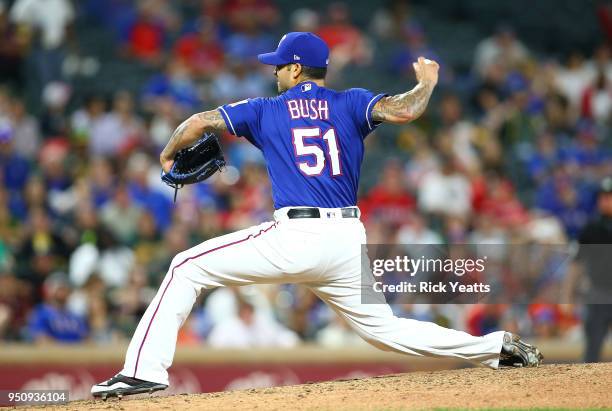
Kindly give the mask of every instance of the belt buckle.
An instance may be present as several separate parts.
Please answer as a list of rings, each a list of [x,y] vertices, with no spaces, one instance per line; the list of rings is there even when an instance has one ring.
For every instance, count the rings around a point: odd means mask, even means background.
[[[328,219],[337,218],[338,218],[338,211],[336,210],[329,210],[325,212],[325,214]]]

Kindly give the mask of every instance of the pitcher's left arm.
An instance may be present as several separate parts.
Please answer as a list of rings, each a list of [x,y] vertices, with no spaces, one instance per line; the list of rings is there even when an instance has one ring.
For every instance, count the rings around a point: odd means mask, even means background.
[[[438,81],[438,75],[439,65],[434,61],[419,57],[418,61],[413,64],[418,83],[413,89],[405,93],[395,95],[382,98],[375,104],[372,110],[372,119],[376,122],[386,122],[396,124],[402,124],[410,122],[420,117],[425,110],[429,101],[431,95]]]

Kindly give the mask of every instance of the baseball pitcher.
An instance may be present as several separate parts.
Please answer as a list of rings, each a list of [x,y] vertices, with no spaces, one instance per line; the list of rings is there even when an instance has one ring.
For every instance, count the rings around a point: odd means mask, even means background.
[[[179,329],[189,314],[200,291],[213,287],[268,283],[299,283],[309,288],[349,324],[365,340],[379,348],[417,356],[448,357],[460,358],[495,369],[501,365],[522,366],[538,366],[542,358],[538,349],[521,341],[517,335],[501,331],[478,337],[431,323],[396,317],[387,304],[361,304],[361,246],[366,243],[366,233],[356,206],[361,164],[364,156],[364,139],[383,122],[402,124],[413,121],[423,113],[438,80],[438,63],[420,57],[413,65],[419,83],[407,93],[390,96],[358,88],[338,91],[324,87],[329,50],[324,41],[312,33],[292,32],[282,37],[275,52],[258,55],[259,62],[275,67],[279,95],[275,97],[246,99],[193,115],[177,128],[160,156],[163,173],[171,172],[177,152],[193,145],[206,133],[229,133],[246,138],[264,154],[271,183],[275,209],[273,221],[206,241],[177,255],[173,260],[157,294],[142,317],[129,345],[123,369],[115,376],[92,387],[92,394],[97,397],[121,396],[165,389],[169,384],[167,370],[172,364]]]

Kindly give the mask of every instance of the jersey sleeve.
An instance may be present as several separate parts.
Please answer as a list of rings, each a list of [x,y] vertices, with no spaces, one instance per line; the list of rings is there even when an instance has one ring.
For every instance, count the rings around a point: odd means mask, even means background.
[[[346,91],[347,104],[352,113],[354,121],[358,124],[364,138],[378,126],[381,122],[374,122],[372,118],[372,110],[375,104],[382,98],[386,96],[384,93],[376,94],[368,90],[360,88],[354,88]]]
[[[218,109],[222,116],[230,133],[236,136],[245,138],[255,146],[261,149],[260,132],[260,113],[262,102],[262,98],[255,98],[253,99],[247,99],[233,103],[219,106]]]

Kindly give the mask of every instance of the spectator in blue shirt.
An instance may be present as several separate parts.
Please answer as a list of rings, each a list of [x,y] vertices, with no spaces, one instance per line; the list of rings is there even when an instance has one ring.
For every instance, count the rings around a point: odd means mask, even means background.
[[[165,72],[154,75],[145,85],[142,93],[142,97],[145,110],[150,112],[154,112],[156,107],[159,103],[160,98],[170,98],[184,110],[190,113],[200,107],[202,103],[197,91],[198,87],[185,64],[179,61],[171,61],[166,67]]]
[[[12,192],[17,192],[23,190],[29,177],[30,170],[30,166],[27,160],[15,152],[13,143],[13,129],[9,122],[0,117],[0,184],[3,184],[5,188]]]
[[[28,334],[32,341],[39,343],[51,342],[64,343],[78,343],[84,341],[87,337],[89,332],[89,328],[85,319],[69,311],[66,304],[71,290],[71,288],[66,275],[62,273],[54,273],[45,281],[44,285],[45,301],[41,304],[35,307],[29,318],[27,329]]]

